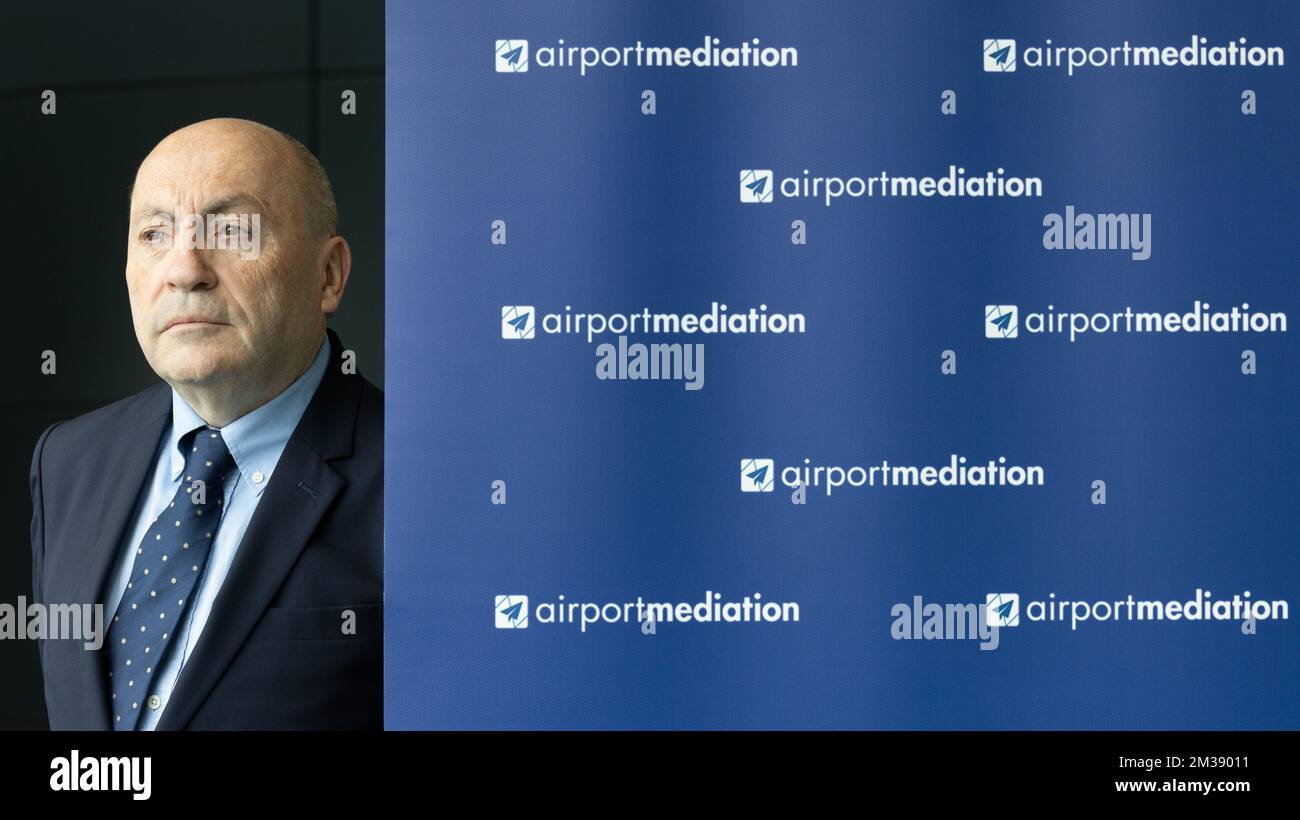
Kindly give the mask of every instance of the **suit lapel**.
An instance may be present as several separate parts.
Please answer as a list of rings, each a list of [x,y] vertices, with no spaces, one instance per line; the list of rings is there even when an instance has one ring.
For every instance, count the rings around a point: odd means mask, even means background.
[[[104,502],[95,518],[98,524],[82,577],[78,600],[107,606],[105,588],[109,574],[121,553],[122,541],[127,536],[136,504],[148,481],[157,447],[170,421],[171,393],[167,385],[161,383],[143,396],[144,408],[134,416],[133,423],[110,443],[108,451],[95,467],[105,478],[100,496]],[[110,730],[107,677],[103,651],[86,651],[81,653],[81,672],[85,696],[82,701],[83,714],[80,725],[88,729]],[[115,614],[105,611],[105,618]]]
[[[320,385],[288,442],[251,519],[195,649],[184,666],[157,728],[163,730],[185,728],[239,651],[297,561],[300,554],[325,513],[346,483],[327,461],[350,455],[360,392],[359,378],[341,373],[342,346],[333,330],[329,330],[330,358]]]

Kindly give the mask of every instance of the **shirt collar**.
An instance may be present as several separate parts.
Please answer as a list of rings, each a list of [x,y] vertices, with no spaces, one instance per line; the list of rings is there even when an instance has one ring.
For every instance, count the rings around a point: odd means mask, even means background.
[[[219,429],[223,440],[233,457],[245,486],[259,496],[268,484],[284,447],[317,389],[328,363],[330,343],[325,337],[311,365],[292,384],[268,402]],[[169,442],[171,478],[176,481],[183,471],[187,454],[182,452],[181,441],[184,435],[207,424],[173,388],[172,395],[172,424]]]

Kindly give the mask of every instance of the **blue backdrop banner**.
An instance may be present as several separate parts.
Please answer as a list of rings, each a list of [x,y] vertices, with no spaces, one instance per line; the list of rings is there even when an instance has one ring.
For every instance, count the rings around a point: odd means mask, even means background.
[[[1282,3],[422,2],[388,3],[387,128],[386,726],[393,728],[1299,729],[1300,474],[1297,237],[1299,4]]]

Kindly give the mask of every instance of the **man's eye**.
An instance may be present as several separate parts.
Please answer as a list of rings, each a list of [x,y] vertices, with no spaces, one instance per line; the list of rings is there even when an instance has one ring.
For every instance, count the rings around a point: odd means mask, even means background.
[[[224,231],[227,236],[236,236],[241,234],[241,226],[237,223],[231,222],[233,223],[227,223],[224,227]]]
[[[167,240],[164,232],[158,229],[147,229],[141,233],[141,238],[146,244],[154,246],[162,245]]]

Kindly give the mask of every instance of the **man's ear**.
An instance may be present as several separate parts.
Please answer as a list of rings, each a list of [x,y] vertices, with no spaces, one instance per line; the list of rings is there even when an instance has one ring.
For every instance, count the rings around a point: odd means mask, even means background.
[[[349,278],[351,265],[351,255],[350,246],[344,238],[334,234],[328,241],[327,250],[323,258],[322,269],[323,277],[321,295],[321,310],[324,315],[334,314],[338,309]]]

